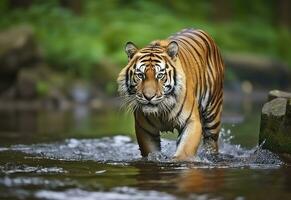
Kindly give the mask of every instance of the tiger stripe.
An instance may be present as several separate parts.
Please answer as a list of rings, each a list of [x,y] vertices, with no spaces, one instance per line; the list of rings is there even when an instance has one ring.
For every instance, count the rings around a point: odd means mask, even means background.
[[[184,159],[194,154],[197,150],[202,136],[205,146],[210,148],[212,151],[217,152],[217,141],[221,125],[221,117],[223,97],[224,64],[219,49],[213,40],[208,34],[201,30],[189,29],[183,29],[183,30],[171,36],[165,40],[158,40],[154,41],[147,46],[141,49],[136,48],[132,42],[127,43],[126,49],[129,59],[127,66],[121,70],[118,78],[119,90],[120,94],[124,97],[125,101],[134,112],[137,139],[143,156],[147,156],[149,153],[160,149],[160,131],[171,131],[176,128],[179,132],[177,143],[177,149],[174,157],[177,159]]]

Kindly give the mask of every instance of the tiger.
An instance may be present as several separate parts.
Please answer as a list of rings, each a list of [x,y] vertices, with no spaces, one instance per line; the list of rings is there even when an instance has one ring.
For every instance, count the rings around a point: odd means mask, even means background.
[[[201,142],[207,151],[214,154],[218,153],[218,139],[221,126],[221,118],[223,98],[224,63],[219,48],[211,37],[204,30],[188,28],[182,30],[163,40],[155,40],[143,48],[139,48],[132,42],[127,42],[125,46],[125,51],[128,58],[128,63],[120,72],[117,79],[118,91],[124,103],[132,112],[134,116],[134,122],[136,137],[142,157],[146,157],[153,152],[161,151],[161,141],[160,136],[161,132],[170,132],[174,130],[178,131],[178,135],[176,143],[176,150],[172,158],[175,160],[188,160],[196,154]]]

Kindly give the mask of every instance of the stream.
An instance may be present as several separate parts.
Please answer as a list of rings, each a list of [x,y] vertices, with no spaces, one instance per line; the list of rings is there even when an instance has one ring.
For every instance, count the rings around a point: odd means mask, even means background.
[[[197,155],[187,162],[174,162],[170,159],[175,150],[175,139],[177,135],[173,133],[162,133],[162,151],[152,153],[146,158],[141,158],[134,134],[132,116],[115,109],[92,111],[84,105],[77,106],[73,111],[36,111],[4,110],[0,111],[0,199],[50,199],[59,200],[63,199],[106,200],[138,200],[217,199],[289,199],[291,194],[291,167],[277,155],[267,150],[262,149],[257,143],[258,137],[261,103],[251,101],[251,103],[235,105],[226,103],[223,118],[223,128],[220,135],[218,155],[208,155],[200,147]]]

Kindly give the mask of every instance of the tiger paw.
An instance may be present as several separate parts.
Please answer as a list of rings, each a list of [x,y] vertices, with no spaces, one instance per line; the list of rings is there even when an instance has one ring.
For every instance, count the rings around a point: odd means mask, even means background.
[[[174,162],[189,161],[191,161],[191,156],[188,156],[185,154],[181,155],[174,155],[172,159]]]

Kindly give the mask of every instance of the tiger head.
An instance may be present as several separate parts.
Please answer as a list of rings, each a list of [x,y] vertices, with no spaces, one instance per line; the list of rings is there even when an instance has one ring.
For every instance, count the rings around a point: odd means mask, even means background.
[[[124,101],[132,110],[140,109],[146,114],[155,114],[168,112],[172,109],[176,102],[177,95],[179,94],[181,82],[179,77],[179,70],[177,70],[178,59],[177,57],[179,49],[177,42],[155,41],[145,48],[139,49],[131,42],[128,42],[125,47],[125,51],[127,54],[129,60],[127,65],[120,73],[118,78],[119,92],[122,97],[124,97]]]

